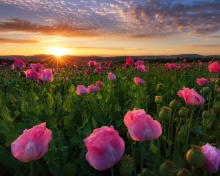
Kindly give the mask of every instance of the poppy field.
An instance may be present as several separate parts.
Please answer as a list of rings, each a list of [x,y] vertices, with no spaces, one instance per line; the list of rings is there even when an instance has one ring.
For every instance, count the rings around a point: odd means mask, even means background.
[[[67,176],[71,175],[88,176],[186,176],[220,176],[220,63],[214,59],[208,62],[183,60],[173,63],[149,63],[145,60],[135,60],[129,56],[123,63],[106,62],[100,63],[92,60],[83,64],[72,63],[67,65],[54,67],[47,64],[33,63],[27,63],[15,57],[13,65],[2,63],[0,68],[0,174],[4,176],[11,175],[22,176],[26,175],[37,176]]]

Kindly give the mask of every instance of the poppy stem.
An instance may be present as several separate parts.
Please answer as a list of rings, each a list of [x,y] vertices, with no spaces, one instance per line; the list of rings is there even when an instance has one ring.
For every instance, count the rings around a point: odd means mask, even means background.
[[[132,146],[133,152],[134,163],[133,167],[135,168],[133,168],[134,172],[134,176],[136,176],[136,161],[135,154],[136,142],[133,142]]]
[[[190,119],[188,127],[187,136],[186,143],[186,147],[188,147],[189,138],[191,125],[194,112],[195,108],[196,107],[193,107],[190,117]]]
[[[144,160],[145,146],[146,142],[143,142],[142,146],[141,157],[141,168],[140,173],[142,173],[143,170]],[[141,175],[142,175],[143,174],[141,174]]]
[[[112,165],[111,170],[111,176],[114,176],[114,169]]]
[[[33,161],[30,161],[30,176],[34,176],[34,172]]]
[[[204,169],[203,176],[211,176],[212,174],[205,170]]]

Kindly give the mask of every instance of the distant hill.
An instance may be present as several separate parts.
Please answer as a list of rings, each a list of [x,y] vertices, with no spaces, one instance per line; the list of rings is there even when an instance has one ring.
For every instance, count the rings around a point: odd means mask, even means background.
[[[199,59],[202,61],[207,61],[214,58],[215,60],[219,60],[220,59],[220,55],[211,55],[205,56],[197,54],[180,54],[178,55],[162,55],[154,56],[156,55],[142,56],[116,56],[110,57],[90,56],[72,56],[68,55],[62,56],[63,59],[70,62],[85,63],[86,63],[91,60],[93,60],[99,62],[104,62],[108,61],[117,62],[123,62],[127,59],[125,58],[131,57],[135,59],[136,60],[146,60],[149,62],[174,62],[179,61],[185,58],[189,60],[190,61],[198,60]],[[0,65],[1,63],[2,62],[13,63],[13,59],[16,57],[23,60],[30,62],[49,62],[54,59],[57,59],[52,55],[38,54],[40,55],[26,56],[20,55],[16,55],[0,56]]]

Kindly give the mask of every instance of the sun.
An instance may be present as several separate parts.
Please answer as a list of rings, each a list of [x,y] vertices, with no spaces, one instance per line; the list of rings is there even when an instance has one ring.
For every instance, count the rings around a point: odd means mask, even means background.
[[[53,55],[57,57],[60,57],[66,54],[67,54],[68,50],[67,52],[67,49],[63,48],[59,48],[57,47],[55,48],[48,48],[48,53]]]

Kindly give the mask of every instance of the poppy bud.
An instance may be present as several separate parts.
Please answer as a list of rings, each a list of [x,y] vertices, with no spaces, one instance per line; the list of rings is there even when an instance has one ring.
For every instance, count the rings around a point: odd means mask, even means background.
[[[202,168],[204,166],[205,162],[205,157],[202,151],[202,148],[198,146],[194,146],[194,145],[190,147],[193,147],[189,150],[188,151],[186,155],[186,159],[188,163],[192,166],[196,168]]]
[[[187,108],[183,107],[182,106],[178,113],[179,116],[182,117],[186,118],[188,116],[188,112],[189,110]]]
[[[178,171],[176,176],[192,176],[191,172],[185,168],[183,168]]]
[[[156,91],[161,93],[164,89],[164,84],[157,84],[157,86]]]
[[[176,167],[174,163],[172,161],[168,160],[165,161],[165,162],[161,164],[159,168],[159,172],[160,176],[175,176],[176,171]]]
[[[121,176],[131,176],[133,171],[133,167],[134,161],[133,157],[129,156],[131,155],[126,155],[122,158],[121,162],[121,166],[120,164],[119,171]]]
[[[216,85],[220,85],[220,79],[216,79],[215,83]]]
[[[174,100],[170,102],[169,107],[172,109],[179,109],[180,107],[180,102],[178,100],[174,99]]]
[[[155,96],[155,103],[160,104],[162,104],[163,100],[162,102],[162,96]]]
[[[214,110],[214,112],[218,113],[219,111],[220,113],[220,101],[216,102],[215,102],[213,106]]]
[[[200,94],[204,94],[204,96],[206,96],[210,93],[211,89],[208,87],[204,87],[200,90]]]
[[[171,118],[171,109],[170,108],[165,106],[166,107],[163,107],[159,114],[159,118],[160,120],[165,122],[169,122]]]
[[[202,114],[202,118],[205,119],[209,118],[210,117],[210,113],[206,110],[204,110]]]

